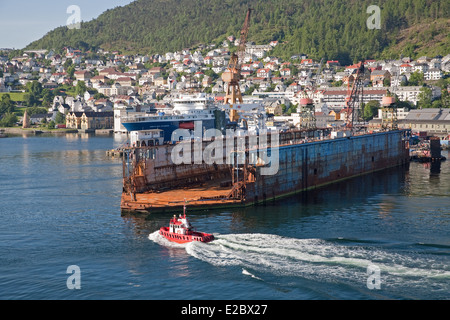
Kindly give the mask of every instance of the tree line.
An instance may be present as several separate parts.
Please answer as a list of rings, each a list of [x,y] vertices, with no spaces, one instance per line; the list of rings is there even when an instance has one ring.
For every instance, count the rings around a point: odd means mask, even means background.
[[[163,53],[217,41],[233,33],[238,39],[247,8],[253,8],[248,40],[258,43],[267,43],[272,40],[277,40],[282,44],[274,49],[274,55],[287,58],[294,54],[307,53],[313,58],[337,59],[344,62],[349,63],[370,57],[376,58],[381,56],[403,54],[414,55],[416,47],[402,48],[397,52],[387,50],[395,45],[400,32],[409,27],[440,19],[448,19],[450,2],[443,0],[434,1],[424,0],[380,0],[377,4],[380,8],[380,29],[367,29],[366,22],[370,15],[366,11],[367,7],[373,4],[372,0],[351,1],[329,0],[226,0],[167,0],[163,1],[139,0],[125,6],[106,11],[96,19],[82,23],[80,29],[57,28],[42,38],[30,44],[27,48],[47,48],[60,49],[67,46],[75,47],[85,51],[103,48],[142,53]],[[448,34],[448,23],[446,29],[430,31],[430,37]],[[441,49],[449,51],[448,37],[444,37],[446,41]]]

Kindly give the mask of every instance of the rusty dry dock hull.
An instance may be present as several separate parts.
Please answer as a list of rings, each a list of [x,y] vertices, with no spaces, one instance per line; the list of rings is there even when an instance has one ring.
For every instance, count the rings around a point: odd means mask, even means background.
[[[258,169],[247,175],[248,179],[244,183],[240,181],[230,185],[223,182],[233,180],[231,170],[222,168],[202,167],[193,167],[189,175],[189,169],[185,167],[179,172],[172,166],[165,165],[158,168],[157,161],[147,163],[140,176],[140,180],[135,177],[135,181],[139,181],[139,188],[125,188],[125,181],[121,204],[122,213],[145,212],[175,212],[180,210],[186,200],[191,210],[247,206],[282,197],[353,177],[397,166],[409,165],[409,159],[408,130],[396,130],[390,131],[359,135],[343,138],[322,140],[305,143],[281,143],[276,151],[279,152],[279,168],[275,175],[259,175]],[[183,179],[189,179],[194,183],[176,186],[177,175]],[[167,175],[162,178],[157,173],[161,168]],[[164,178],[167,183],[166,188],[157,189],[164,186]],[[239,184],[239,192],[234,192]],[[287,137],[280,137],[281,142]],[[193,172],[197,174],[195,178]],[[149,183],[144,181],[154,181]]]

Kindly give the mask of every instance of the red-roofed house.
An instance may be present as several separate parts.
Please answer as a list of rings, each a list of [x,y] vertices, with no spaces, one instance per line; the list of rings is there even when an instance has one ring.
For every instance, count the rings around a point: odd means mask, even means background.
[[[196,72],[194,76],[197,78],[199,78],[205,74],[201,71],[197,71],[199,72]]]
[[[266,78],[270,78],[271,76],[271,70],[268,68],[262,68],[257,70],[257,77]]]
[[[267,68],[273,71],[275,71],[277,67],[275,63],[273,62],[268,62],[265,66],[265,68]]]
[[[205,65],[212,64],[213,59],[214,58],[210,56],[206,56],[204,59],[204,63]]]
[[[400,67],[400,71],[401,75],[403,73],[408,73],[412,71],[412,66],[408,64],[402,64]]]
[[[328,68],[332,67],[336,67],[341,65],[340,64],[339,61],[335,60],[329,60],[331,61],[327,61],[327,66]]]
[[[290,76],[291,74],[291,70],[288,68],[284,68],[280,70],[280,74],[283,76]]]

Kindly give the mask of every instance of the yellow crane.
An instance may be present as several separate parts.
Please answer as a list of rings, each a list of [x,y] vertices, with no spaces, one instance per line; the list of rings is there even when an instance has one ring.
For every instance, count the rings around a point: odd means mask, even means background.
[[[233,109],[233,105],[237,102],[242,104],[243,102],[242,96],[239,85],[239,81],[242,79],[241,72],[241,64],[243,60],[245,53],[245,47],[246,45],[251,13],[252,9],[249,8],[247,12],[243,27],[240,34],[240,39],[239,46],[236,52],[231,55],[227,69],[222,75],[222,79],[227,85],[227,89],[226,94],[224,100],[224,104],[230,104],[230,121],[236,121],[239,119],[239,115],[237,114],[237,110]]]

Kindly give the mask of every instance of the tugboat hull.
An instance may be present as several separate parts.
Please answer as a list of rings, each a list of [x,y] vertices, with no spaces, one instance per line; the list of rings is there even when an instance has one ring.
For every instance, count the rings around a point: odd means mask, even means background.
[[[211,234],[209,234],[201,232],[192,232],[192,234],[182,234],[174,233],[169,231],[169,227],[161,227],[159,233],[168,240],[174,242],[182,244],[183,243],[187,243],[195,241],[204,242],[209,242],[214,240],[214,236]]]

